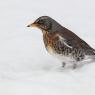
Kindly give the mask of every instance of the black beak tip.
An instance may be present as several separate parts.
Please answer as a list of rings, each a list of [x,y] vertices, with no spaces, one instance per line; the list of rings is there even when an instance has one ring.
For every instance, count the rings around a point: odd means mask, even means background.
[[[27,25],[27,27],[30,27],[30,25]]]

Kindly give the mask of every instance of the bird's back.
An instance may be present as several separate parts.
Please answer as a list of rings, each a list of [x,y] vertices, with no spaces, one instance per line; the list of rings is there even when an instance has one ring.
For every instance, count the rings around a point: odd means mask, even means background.
[[[67,40],[67,43],[74,48],[81,49],[83,49],[87,55],[95,55],[95,50],[91,47],[89,46],[91,45],[89,45],[83,40],[76,35],[76,34],[64,27],[62,29],[61,27],[59,31],[58,29],[59,33],[58,31],[59,35],[60,35]]]

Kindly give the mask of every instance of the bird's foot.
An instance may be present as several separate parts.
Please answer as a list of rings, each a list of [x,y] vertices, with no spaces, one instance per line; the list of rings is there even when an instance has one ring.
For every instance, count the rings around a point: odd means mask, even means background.
[[[77,68],[77,64],[74,64],[72,68],[75,69]]]
[[[62,65],[63,69],[65,67],[66,63],[63,62]]]

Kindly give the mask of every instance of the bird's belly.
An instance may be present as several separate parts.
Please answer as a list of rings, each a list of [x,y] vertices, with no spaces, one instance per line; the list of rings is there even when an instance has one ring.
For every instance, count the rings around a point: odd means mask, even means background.
[[[48,45],[47,50],[50,54],[58,59],[62,62],[73,62],[75,60],[71,57],[70,53],[69,55],[59,54],[55,52],[57,51],[55,51],[49,46]]]

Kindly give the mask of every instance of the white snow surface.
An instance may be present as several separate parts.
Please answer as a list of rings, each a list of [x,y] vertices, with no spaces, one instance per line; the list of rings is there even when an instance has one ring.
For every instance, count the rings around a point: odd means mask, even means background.
[[[73,70],[71,68],[63,69],[61,67],[61,63],[46,52],[43,42],[41,30],[28,28],[26,26],[31,23],[37,18],[40,16],[47,15],[53,18],[61,24],[74,32],[83,39],[94,48],[95,48],[95,0],[0,0],[0,95],[95,95],[95,62],[88,64],[85,65],[80,68]]]

